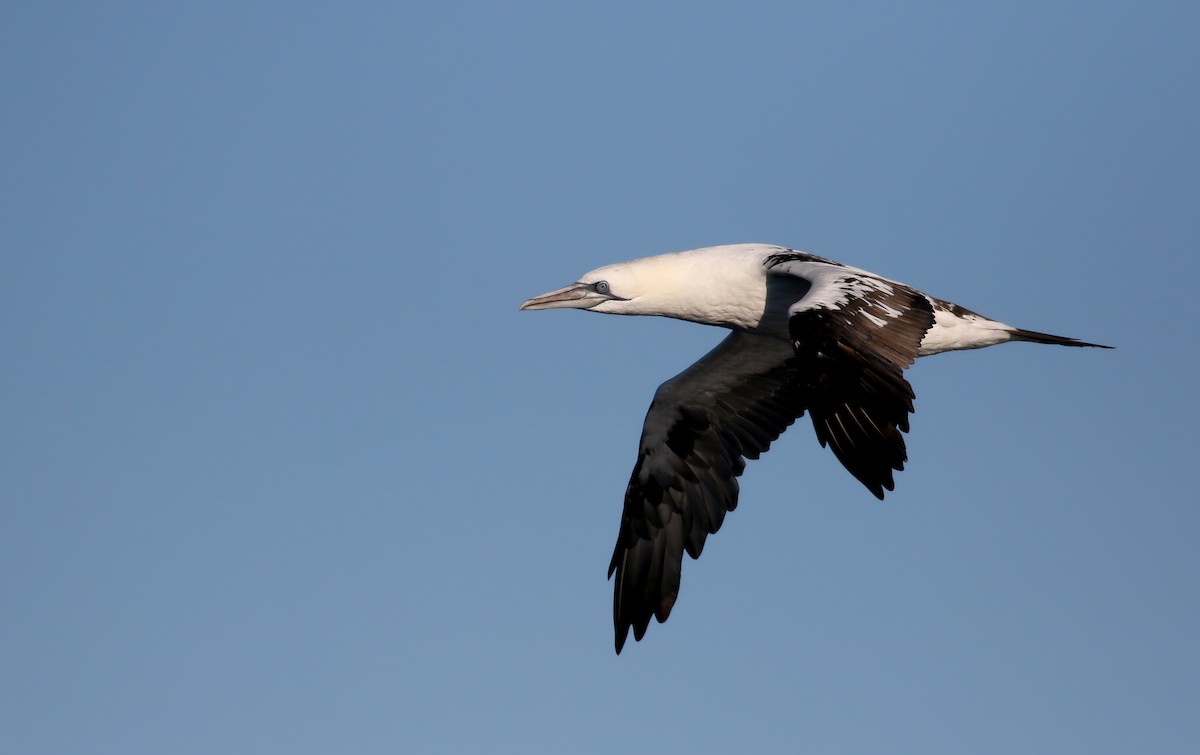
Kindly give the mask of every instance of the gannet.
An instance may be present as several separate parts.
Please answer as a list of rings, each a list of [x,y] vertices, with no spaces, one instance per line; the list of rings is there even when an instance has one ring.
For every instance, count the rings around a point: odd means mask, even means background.
[[[657,388],[644,423],[637,459],[626,491],[618,538],[607,575],[614,580],[615,651],[620,654],[632,627],[635,640],[642,640],[652,618],[665,622],[679,593],[683,552],[698,559],[708,535],[718,531],[727,512],[735,508],[746,459],[757,459],[786,428],[807,411],[819,440],[877,498],[894,489],[893,470],[902,470],[907,457],[902,432],[908,432],[915,394],[903,373],[917,357],[1014,341],[1105,348],[1110,347],[1009,326],[887,278],[808,253],[766,244],[733,244],[665,254],[599,267],[568,286],[524,301],[520,310],[571,308],[609,314],[662,316],[728,328],[732,332],[703,358]]]

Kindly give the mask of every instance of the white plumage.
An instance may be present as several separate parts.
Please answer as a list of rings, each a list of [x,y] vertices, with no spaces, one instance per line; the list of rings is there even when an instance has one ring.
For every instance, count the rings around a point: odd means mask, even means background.
[[[576,308],[610,314],[665,316],[728,328],[734,332],[694,365],[659,387],[646,418],[637,461],[628,486],[618,539],[608,575],[614,576],[614,621],[618,654],[631,627],[640,641],[652,617],[665,621],[678,595],[683,552],[698,558],[707,535],[715,533],[737,502],[737,480],[747,459],[757,458],[799,416],[809,413],[818,438],[877,498],[893,488],[893,470],[901,470],[907,458],[902,433],[906,432],[915,394],[902,373],[916,358],[946,351],[979,348],[1013,340],[1073,346],[1099,345],[1009,326],[880,276],[809,254],[766,244],[738,244],[667,254],[599,267],[567,287],[525,301],[520,309]]]

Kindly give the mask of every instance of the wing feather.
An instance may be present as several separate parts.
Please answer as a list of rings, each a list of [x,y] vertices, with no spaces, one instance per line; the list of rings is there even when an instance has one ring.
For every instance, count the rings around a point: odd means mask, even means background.
[[[933,324],[933,307],[927,296],[909,287],[862,271],[804,255],[780,254],[768,259],[768,270],[774,274],[803,277],[810,285],[805,295],[789,307],[789,330],[806,389],[808,409],[820,444],[829,447],[845,468],[879,498],[894,487],[893,471],[902,470],[907,457],[902,432],[908,432],[915,394],[902,372],[915,361],[923,337]]]
[[[769,301],[786,301],[789,340],[736,331],[689,369],[660,386],[647,413],[637,459],[627,488],[619,532],[608,574],[614,581],[615,647],[619,654],[632,630],[636,641],[643,637],[652,619],[665,622],[679,594],[683,553],[698,559],[709,535],[718,532],[726,514],[738,506],[738,480],[748,459],[757,459],[785,429],[808,410],[820,444],[829,447],[845,468],[878,497],[894,487],[893,471],[902,469],[907,456],[902,433],[908,431],[915,396],[903,373],[916,357],[920,342],[933,323],[932,305],[924,295],[906,286],[810,255],[786,252],[767,259]],[[786,276],[805,285],[782,285],[772,298],[771,280]]]
[[[615,646],[619,654],[631,628],[636,641],[643,637],[652,618],[665,622],[678,596],[684,552],[696,559],[703,550],[707,536],[718,531],[727,512],[737,507],[738,477],[745,468],[745,458],[757,458],[804,410],[793,387],[794,351],[784,340],[734,332],[700,361],[659,388],[647,414],[637,460],[627,488],[620,528],[608,575],[614,579]]]

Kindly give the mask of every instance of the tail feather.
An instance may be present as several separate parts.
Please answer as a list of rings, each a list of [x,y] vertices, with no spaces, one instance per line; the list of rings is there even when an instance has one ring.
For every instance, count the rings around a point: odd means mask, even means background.
[[[1076,339],[1017,328],[1011,332],[1011,340],[1018,341],[1024,341],[1045,344],[1081,347],[1090,347],[1110,349],[1115,347],[1100,344],[1085,342]]]

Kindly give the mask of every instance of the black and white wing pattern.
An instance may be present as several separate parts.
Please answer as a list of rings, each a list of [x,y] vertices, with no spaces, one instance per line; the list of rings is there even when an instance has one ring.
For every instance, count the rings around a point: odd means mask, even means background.
[[[902,469],[907,455],[901,431],[907,432],[915,395],[902,373],[915,359],[923,336],[933,323],[932,305],[924,295],[908,287],[812,255],[788,252],[767,259],[768,291],[777,277],[776,294],[768,293],[768,307],[785,307],[790,340],[736,331],[693,366],[659,387],[646,417],[637,460],[626,493],[619,534],[608,573],[614,584],[615,646],[619,654],[632,628],[636,641],[643,637],[652,618],[665,622],[679,594],[683,552],[697,559],[708,535],[717,532],[727,512],[735,509],[745,460],[758,458],[787,427],[808,410],[821,445],[830,447],[846,469],[879,498],[894,487],[892,471]]]
[[[660,386],[648,411],[636,463],[628,485],[617,543],[608,572],[614,583],[615,648],[619,654],[632,627],[635,639],[641,640],[652,617],[665,622],[679,594],[683,552],[697,559],[708,535],[718,531],[727,512],[736,508],[739,487],[736,478],[744,471],[745,459],[756,459],[804,410],[801,393],[795,389],[793,349],[782,339],[735,332],[687,370]]]
[[[933,308],[927,296],[905,285],[804,253],[781,253],[767,259],[768,274],[800,277],[809,283],[808,291],[788,308],[788,328],[795,349],[799,380],[816,434],[822,446],[828,445],[845,468],[879,498],[894,488],[893,470],[901,470],[907,458],[902,432],[909,431],[908,415],[914,411],[915,392],[902,373],[916,359],[922,339],[934,322]]]

